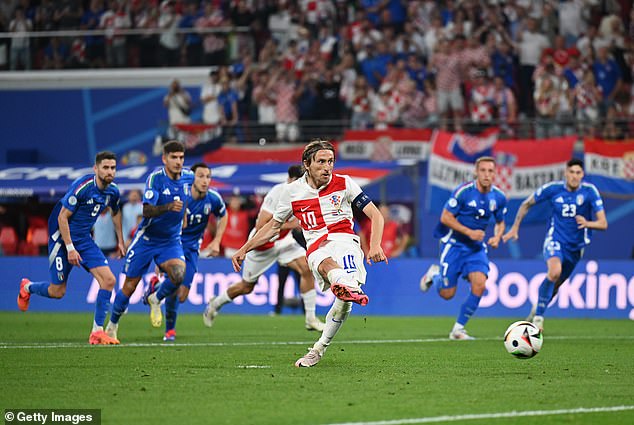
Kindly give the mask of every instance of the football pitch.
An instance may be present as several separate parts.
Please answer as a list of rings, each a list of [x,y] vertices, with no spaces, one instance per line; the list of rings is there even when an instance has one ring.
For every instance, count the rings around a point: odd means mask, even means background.
[[[87,342],[92,316],[88,314],[36,313],[0,313],[0,354],[3,381],[0,397],[2,409],[100,409],[103,424],[361,424],[388,425],[430,423],[474,424],[634,424],[634,322],[623,320],[593,320],[547,319],[542,352],[530,360],[515,359],[504,350],[502,334],[513,319],[473,318],[468,328],[477,341],[449,341],[447,336],[454,319],[450,317],[364,317],[357,307],[317,367],[299,370],[292,365],[316,339],[318,334],[304,330],[302,316],[288,315],[272,317],[221,314],[211,330],[203,327],[201,315],[179,315],[176,343],[163,343],[161,329],[151,328],[148,315],[130,314],[122,318],[119,331],[121,346],[89,346]]]

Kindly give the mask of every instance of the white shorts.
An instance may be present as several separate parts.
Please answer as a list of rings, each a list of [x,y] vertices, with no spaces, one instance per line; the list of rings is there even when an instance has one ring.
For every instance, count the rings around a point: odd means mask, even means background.
[[[251,283],[255,283],[262,274],[276,262],[283,266],[299,258],[305,257],[307,251],[289,234],[290,240],[284,239],[276,242],[272,248],[262,251],[253,250],[247,253],[242,268],[242,277],[244,281]]]
[[[358,240],[351,239],[349,240],[328,240],[326,244],[313,252],[308,256],[308,265],[313,274],[316,283],[317,283],[323,292],[330,288],[330,282],[326,282],[324,278],[318,273],[318,266],[326,259],[330,257],[346,271],[351,274],[360,285],[365,284],[367,273],[364,264],[364,254],[360,247]]]
[[[462,94],[460,88],[449,91],[439,90],[437,92],[437,107],[439,112],[442,113],[448,112],[451,108],[452,111],[461,111],[464,107],[463,99]]]

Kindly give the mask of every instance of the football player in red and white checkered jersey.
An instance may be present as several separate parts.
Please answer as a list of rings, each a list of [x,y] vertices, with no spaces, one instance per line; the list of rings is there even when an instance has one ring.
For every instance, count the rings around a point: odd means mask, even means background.
[[[302,161],[306,171],[303,177],[285,186],[272,219],[236,252],[232,259],[234,269],[239,272],[247,253],[266,242],[279,233],[282,225],[292,215],[299,219],[307,245],[308,264],[322,290],[331,289],[336,298],[326,317],[326,326],[320,338],[308,352],[294,364],[298,367],[310,367],[317,364],[351,311],[352,302],[365,306],[369,300],[360,287],[365,281],[364,255],[360,246],[359,237],[354,233],[352,206],[362,210],[371,221],[372,230],[367,263],[388,261],[380,245],[383,232],[384,220],[380,212],[358,185],[347,175],[334,174],[335,150],[330,142],[318,139],[310,142],[303,151]]]

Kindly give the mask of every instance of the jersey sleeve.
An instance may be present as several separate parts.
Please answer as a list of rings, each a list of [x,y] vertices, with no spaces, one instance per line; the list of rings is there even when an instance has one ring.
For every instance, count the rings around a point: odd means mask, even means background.
[[[143,197],[143,203],[156,206],[159,198],[159,181],[160,179],[158,173],[153,173],[147,178],[146,185]]]
[[[223,199],[219,193],[213,190],[209,190],[208,195],[211,200],[212,206],[212,211],[215,217],[220,218],[226,216],[226,206]]]
[[[111,208],[113,215],[114,215],[118,214],[121,209],[120,200],[120,192],[117,186],[112,184],[113,194],[110,199],[110,202],[109,207]]]
[[[444,209],[451,213],[452,215],[457,216],[460,210],[460,206],[462,202],[464,191],[459,192],[457,188],[451,195],[444,205]]]
[[[262,202],[261,209],[272,214],[275,212],[279,197],[280,191],[282,190],[282,186],[276,185],[267,193]]]
[[[496,209],[494,213],[495,221],[497,223],[503,222],[507,212],[507,199],[505,195],[501,192],[499,192],[497,203],[498,204]]]
[[[550,199],[557,190],[558,184],[554,182],[550,182],[540,187],[534,192],[533,196],[536,203],[539,203],[544,201]]]
[[[595,214],[600,211],[604,211],[604,207],[602,199],[598,190],[595,185],[589,185],[589,199],[591,203],[591,207],[594,214]]]
[[[349,202],[352,203],[357,197],[359,195],[363,192],[361,188],[350,176],[346,175],[345,174],[346,188],[346,193],[348,197]]]
[[[273,214],[273,219],[277,221],[282,223],[286,222],[293,212],[292,209],[290,193],[290,185],[283,186],[280,194],[278,203]]]
[[[84,181],[86,179],[82,177],[82,178],[75,180],[71,185],[65,196],[61,199],[61,203],[63,207],[75,213],[77,209],[83,197],[82,193],[83,193],[81,185]]]

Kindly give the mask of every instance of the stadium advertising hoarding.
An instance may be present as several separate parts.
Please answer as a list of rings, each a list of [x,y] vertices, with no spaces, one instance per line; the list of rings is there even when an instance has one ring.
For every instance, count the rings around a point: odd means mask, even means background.
[[[634,318],[634,261],[601,261],[587,260],[581,262],[570,279],[563,285],[548,312],[549,317],[606,318]],[[368,283],[366,290],[371,302],[365,307],[354,306],[358,313],[368,315],[450,316],[456,313],[467,294],[468,284],[461,281],[457,296],[447,303],[434,293],[420,293],[419,279],[432,261],[431,259],[394,259],[387,265],[382,263],[368,266]],[[482,299],[477,315],[483,317],[525,317],[530,309],[531,302],[537,300],[537,291],[545,275],[545,263],[537,260],[515,261],[511,259],[492,262],[486,292]],[[181,306],[181,311],[201,313],[206,300],[240,279],[240,274],[233,272],[229,259],[211,259],[200,261],[187,302]],[[30,311],[93,311],[98,285],[84,270],[75,269],[71,275],[65,299],[53,300],[36,297],[32,298]],[[48,261],[43,257],[5,257],[0,260],[3,276],[0,286],[0,309],[15,311],[18,283],[28,269],[31,280],[47,280]],[[278,270],[274,267],[261,277],[253,293],[237,299],[223,309],[223,313],[267,314],[277,302]],[[130,312],[149,312],[140,300],[144,289],[152,275],[148,273],[131,298]],[[317,305],[319,314],[325,314],[333,299],[333,294],[318,292]],[[285,299],[298,297],[296,286],[289,281],[285,289]],[[114,271],[122,270],[123,260],[111,260],[110,265]],[[119,274],[119,285],[123,283],[124,276]]]
[[[345,130],[343,139],[337,146],[339,158],[350,160],[364,160],[385,161],[409,159],[418,160],[424,160],[428,158],[429,152],[429,142],[432,132],[428,129],[387,129],[383,130]]]

